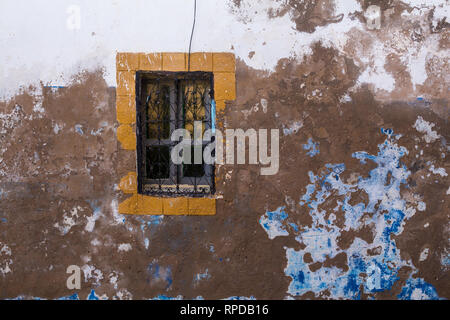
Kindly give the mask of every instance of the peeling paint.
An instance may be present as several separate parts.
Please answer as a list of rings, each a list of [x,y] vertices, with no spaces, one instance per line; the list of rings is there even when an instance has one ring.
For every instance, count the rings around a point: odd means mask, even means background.
[[[319,143],[312,140],[312,138],[309,138],[307,144],[303,144],[303,148],[304,150],[308,150],[307,155],[310,155],[308,156],[313,157],[320,153],[319,147]]]
[[[264,229],[267,233],[270,239],[273,239],[279,236],[285,236],[289,235],[288,231],[283,227],[282,222],[288,217],[284,210],[284,207],[279,207],[278,209],[272,212],[268,212],[260,218],[259,222]]]
[[[286,248],[287,265],[284,273],[292,279],[287,293],[293,296],[300,296],[311,291],[317,296],[324,296],[332,298],[344,298],[359,299],[363,293],[370,294],[391,289],[393,285],[398,279],[398,272],[401,267],[406,266],[416,269],[412,262],[403,260],[392,235],[402,234],[404,222],[412,217],[405,213],[408,208],[400,193],[400,185],[405,184],[410,173],[405,166],[401,164],[401,158],[408,154],[407,150],[395,142],[399,138],[392,131],[387,132],[388,138],[380,145],[378,154],[374,155],[364,152],[357,152],[352,155],[363,164],[368,160],[378,165],[375,169],[371,170],[368,178],[358,177],[356,184],[346,184],[341,177],[346,167],[342,164],[327,164],[325,172],[319,175],[310,174],[311,184],[306,187],[307,192],[301,197],[300,205],[308,207],[313,223],[311,227],[303,227],[300,232],[295,232],[297,241],[306,247],[300,250]],[[337,200],[337,206],[334,210],[342,210],[345,215],[345,230],[359,230],[367,225],[374,234],[372,243],[356,237],[347,249],[341,249],[338,243],[343,231],[337,224],[335,214],[322,209],[321,206],[332,196],[344,196],[343,200]],[[421,279],[416,281],[409,281],[399,298],[437,298],[434,288]],[[325,266],[330,259],[336,259],[339,254],[345,256],[347,267]],[[361,190],[368,195],[368,201],[350,205],[353,194]],[[282,222],[289,219],[285,214],[282,220],[277,220],[277,230],[283,230]],[[382,248],[375,254],[367,254],[368,250]],[[319,265],[317,270],[311,271],[312,262]],[[306,262],[305,257],[307,253],[312,261]],[[282,234],[288,236],[287,231]]]

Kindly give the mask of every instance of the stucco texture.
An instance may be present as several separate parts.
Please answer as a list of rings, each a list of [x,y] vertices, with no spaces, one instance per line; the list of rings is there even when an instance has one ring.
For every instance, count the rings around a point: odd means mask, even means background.
[[[249,1],[227,1],[230,14],[250,28],[257,18],[290,20],[293,34],[312,40],[302,50],[295,47],[291,55],[279,58],[272,70],[251,66],[271,43],[268,38],[244,55],[235,53],[236,100],[223,102],[217,120],[226,128],[275,128],[280,130],[280,168],[276,175],[261,176],[259,165],[217,165],[216,214],[207,216],[164,215],[121,215],[118,206],[135,195],[136,153],[121,146],[119,126],[132,126],[135,120],[128,112],[116,112],[116,107],[133,108],[120,100],[119,86],[108,83],[109,75],[102,66],[90,70],[82,68],[62,87],[51,87],[44,83],[23,87],[10,97],[0,101],[0,299],[26,298],[67,299],[197,299],[250,298],[263,299],[450,299],[449,275],[450,199],[448,60],[448,23],[439,16],[441,2],[422,7],[411,1],[358,1],[354,12],[340,16],[338,3],[331,1],[288,1],[281,7],[278,1],[269,2],[264,10],[248,10]],[[384,11],[381,30],[366,30],[363,11],[374,2]],[[81,289],[68,290],[66,269],[72,264],[82,269]],[[350,31],[341,29],[350,21],[357,26]],[[153,55],[143,62],[149,67],[154,64]],[[337,31],[324,34],[323,30],[334,25]],[[127,72],[129,65],[122,65],[117,72]],[[238,50],[243,38],[233,44]],[[141,206],[156,205],[142,200]]]

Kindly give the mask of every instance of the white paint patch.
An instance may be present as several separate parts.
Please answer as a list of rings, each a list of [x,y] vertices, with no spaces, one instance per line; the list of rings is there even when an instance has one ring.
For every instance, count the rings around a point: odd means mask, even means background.
[[[419,260],[420,262],[424,261],[428,258],[429,252],[429,248],[424,248],[426,249],[423,249],[420,255]]]
[[[22,107],[18,105],[16,105],[13,110],[9,113],[0,113],[0,124],[1,122],[0,130],[0,134],[6,134],[8,129],[12,129],[16,127],[23,118],[25,117],[23,111]],[[28,119],[32,120],[31,115],[30,115]],[[6,148],[4,151],[2,148],[2,152],[6,151]]]
[[[443,0],[445,1],[439,0],[402,0],[404,3],[412,7],[417,7],[419,8],[427,6],[427,7],[432,6],[436,7],[437,10],[441,12],[448,12],[448,9],[444,3],[444,2],[448,2],[448,0]]]
[[[1,0],[0,5],[0,39],[6,40],[9,46],[3,46],[0,52],[0,61],[5,62],[0,65],[0,99],[5,99],[17,93],[19,89],[32,85],[39,86],[41,80],[44,85],[63,86],[70,84],[74,75],[83,70],[92,71],[102,69],[108,86],[116,86],[115,52],[187,52],[192,24],[193,1],[179,0],[154,0],[150,1],[134,0],[97,1],[79,0],[75,1],[80,13],[79,28],[68,27],[69,16],[67,9],[74,5],[74,0]],[[426,65],[434,56],[443,61],[449,54],[439,48],[439,35],[431,34],[420,45],[416,45],[402,30],[389,30],[388,41],[375,32],[368,32],[366,25],[354,17],[354,12],[363,13],[359,0],[335,1],[335,16],[343,15],[342,21],[317,27],[314,33],[298,32],[290,14],[269,18],[269,10],[275,10],[283,5],[284,1],[263,0],[242,2],[240,8],[230,6],[231,1],[213,0],[198,0],[196,26],[193,41],[193,51],[231,51],[248,65],[254,69],[273,71],[279,59],[290,57],[300,61],[312,52],[311,45],[320,41],[325,47],[334,47],[340,52],[345,52],[347,41],[360,31],[373,40],[370,48],[346,53],[361,63],[362,72],[356,86],[366,83],[372,84],[375,90],[383,90],[390,92],[395,89],[395,79],[385,68],[386,57],[392,54],[398,55],[410,74],[413,86],[424,84],[428,76]],[[433,26],[449,15],[447,1],[406,1],[418,7],[409,13],[405,10],[405,19],[425,20],[426,15],[434,8],[434,14],[431,22]],[[40,115],[43,111],[42,104],[37,103],[35,111]],[[251,59],[247,54],[251,51],[257,52]]]
[[[84,274],[85,280],[87,282],[91,279],[93,280],[95,285],[100,285],[100,281],[103,279],[103,275],[102,271],[96,268],[95,266],[86,264],[81,268]]]
[[[450,12],[450,7],[448,1],[449,0],[446,0],[446,4],[442,3],[445,1],[434,1],[437,2],[435,6],[436,6],[434,11],[433,16],[432,24],[435,29],[440,21],[441,22],[445,18],[447,23],[449,22]]]
[[[0,5],[0,39],[4,39],[8,44],[0,52],[0,98],[14,95],[21,86],[38,85],[40,80],[46,85],[63,86],[70,83],[72,76],[82,70],[92,71],[104,66],[104,76],[109,86],[116,86],[115,58],[116,52],[187,52],[192,24],[193,1],[179,0],[154,0],[150,1],[132,0],[98,1],[80,0],[1,0]],[[271,0],[252,1],[248,4],[244,3],[240,10],[246,18],[240,18],[230,10],[230,1],[214,0],[198,0],[196,26],[192,46],[193,51],[232,51],[248,65],[257,69],[273,70],[280,58],[291,57],[300,57],[311,52],[310,45],[320,40],[327,46],[335,46],[341,51],[350,35],[345,34],[353,28],[363,28],[360,21],[351,17],[350,13],[363,10],[357,0],[337,1],[335,15],[344,14],[343,21],[320,27],[312,34],[295,31],[295,24],[287,14],[281,17],[269,18],[268,11],[278,3]],[[80,9],[80,28],[67,28],[68,13],[67,9],[75,3]],[[258,52],[251,60],[247,55],[250,51]]]
[[[448,195],[450,195],[450,187],[449,187],[446,193]]]
[[[92,232],[95,226],[95,223],[98,217],[95,216],[95,214],[91,215],[93,216],[86,217],[87,221],[85,228],[85,231],[90,232]]]
[[[226,174],[225,178],[226,180],[230,180],[231,179],[233,170],[229,170]]]
[[[268,106],[268,102],[267,100],[263,98],[263,99],[260,100],[260,103],[262,107],[262,111],[265,113],[267,113]]]
[[[118,248],[119,253],[120,251],[124,251],[126,252],[131,250],[132,248],[132,246],[128,243],[123,243],[119,245]]]
[[[116,295],[112,298],[115,300],[131,300],[133,299],[133,295],[126,289],[121,289],[120,291],[116,292]]]
[[[194,276],[194,283],[197,284],[201,281],[203,280],[207,280],[211,278],[211,274],[210,276],[209,272],[207,268],[203,273],[199,273]]]
[[[255,113],[259,111],[259,103],[256,103],[253,107],[248,110],[242,110],[241,112],[243,113],[245,121],[246,120],[247,120],[249,116],[253,113]]]
[[[425,203],[421,201],[419,202],[418,203],[417,209],[420,211],[425,211],[426,209],[426,203]]]
[[[297,121],[290,123],[288,126],[284,126],[283,124],[283,133],[286,137],[286,135],[290,135],[298,132],[303,126],[303,121]]]
[[[360,85],[364,83],[368,83],[373,85],[375,90],[384,90],[388,92],[392,92],[395,88],[395,81],[394,77],[385,70],[384,66],[386,61],[385,60],[386,56],[383,43],[378,41],[375,41],[371,49],[369,54],[368,65],[359,77],[356,84]]]
[[[404,20],[404,23],[397,23],[397,25],[407,25],[411,24],[420,26],[420,30],[425,30],[426,36],[422,41],[418,43],[411,37],[409,32],[399,27],[386,25],[387,21],[383,21],[381,33],[367,31],[359,29],[354,32],[363,31],[363,36],[369,45],[362,43],[355,43],[355,48],[356,52],[349,51],[348,54],[352,55],[358,65],[363,71],[358,80],[357,85],[364,83],[372,84],[375,91],[380,90],[391,92],[395,89],[396,85],[392,70],[386,71],[385,67],[386,57],[392,55],[396,56],[400,59],[400,63],[404,65],[410,76],[413,91],[422,90],[416,86],[425,85],[430,71],[429,65],[430,61],[439,61],[442,65],[446,64],[448,54],[448,50],[440,48],[440,35],[435,33],[429,34],[427,21],[433,9],[438,18],[433,17],[432,25],[437,25],[440,17],[444,17],[448,10],[441,0],[438,5],[433,1],[414,1],[419,4],[412,10],[404,10],[401,15],[400,19]],[[447,76],[435,70],[431,70],[434,76],[440,76],[445,78]],[[384,14],[387,18],[390,10],[385,10]]]
[[[118,276],[117,272],[113,272],[109,274],[109,281],[112,286],[113,284],[114,289],[117,290],[118,288]]]
[[[268,235],[269,239],[273,239],[279,236],[288,236],[289,232],[284,228],[283,221],[288,217],[284,210],[283,206],[272,212],[268,211],[262,216],[260,218],[259,222]]]
[[[114,222],[114,225],[123,224],[124,224],[125,220],[124,216],[119,214],[118,209],[118,201],[119,200],[115,199],[111,201],[111,205],[110,205]]]
[[[96,208],[91,216],[86,217],[87,221],[85,228],[85,231],[90,232],[92,232],[93,231],[95,226],[96,220],[98,220],[102,214],[100,208]]]
[[[424,134],[424,138],[427,143],[429,143],[433,142],[441,137],[436,131],[435,131],[431,129],[436,125],[433,123],[431,123],[425,120],[420,116],[419,115],[413,127],[418,131]]]
[[[8,273],[12,272],[12,269],[9,267],[11,266],[13,262],[11,258],[12,253],[10,247],[4,243],[0,242],[0,273],[4,276]]]
[[[291,196],[285,195],[285,202],[290,208],[295,209],[296,204],[295,200],[290,197]]]
[[[91,245],[96,246],[102,245],[101,244],[101,242],[96,238],[91,241]]]
[[[352,101],[352,100],[351,96],[347,93],[344,95],[339,99],[340,103],[347,103]]]
[[[448,175],[445,169],[443,168],[435,168],[434,165],[431,165],[430,169],[429,167],[429,171],[430,171],[434,174],[440,175],[440,176],[444,177],[448,176]]]
[[[423,85],[428,78],[428,74],[426,69],[426,65],[428,53],[429,49],[425,46],[423,46],[415,53],[410,54],[409,60],[407,64],[411,78],[411,81],[413,85],[414,90],[416,90],[416,85]]]
[[[414,300],[428,300],[431,298],[420,288],[415,288],[412,293],[411,295],[411,299]]]
[[[33,109],[34,112],[43,113],[45,112],[45,110],[42,106],[42,102],[38,102],[34,104]]]
[[[53,126],[53,131],[56,135],[57,134],[63,129],[64,125],[63,123],[61,126],[57,123],[56,122]]]
[[[79,217],[78,211],[79,213],[79,211],[83,212],[84,210],[82,207],[78,206],[77,207],[73,207],[69,212],[64,211],[62,225],[58,224],[60,223],[56,223],[55,222],[54,227],[58,229],[61,233],[63,235],[67,234],[70,230],[71,228],[77,224],[77,220]]]

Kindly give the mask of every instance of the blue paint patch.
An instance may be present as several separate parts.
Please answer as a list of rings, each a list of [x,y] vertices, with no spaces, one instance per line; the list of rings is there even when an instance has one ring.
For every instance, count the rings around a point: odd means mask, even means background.
[[[85,229],[89,231],[89,232],[93,231],[93,229],[95,226],[95,221],[98,220],[101,215],[102,215],[101,206],[99,205],[97,200],[87,200],[90,206],[93,211],[92,219],[94,223],[90,228],[92,228],[92,230]]]
[[[82,125],[78,124],[76,125],[75,126],[75,130],[78,134],[83,135],[84,133],[82,127]]]
[[[19,296],[18,296],[14,298],[7,298],[5,299],[6,301],[11,300],[11,301],[16,300],[16,301],[27,300],[47,300],[42,298],[36,297],[31,297],[31,298],[21,295]]]
[[[446,267],[450,266],[450,255],[447,253],[441,257],[441,264],[445,267]]]
[[[163,281],[167,283],[166,289],[168,289],[171,285],[173,280],[172,279],[171,268],[169,267],[163,267],[159,266],[159,264],[154,261],[154,262],[150,263],[147,269],[147,271],[151,277],[151,281]]]
[[[90,293],[87,298],[87,300],[99,300],[99,297],[96,295],[95,290],[92,289],[90,292]]]
[[[264,229],[267,233],[270,239],[273,239],[278,236],[286,236],[290,234],[288,232],[281,223],[289,216],[284,212],[285,207],[280,207],[272,212],[268,211],[265,215],[261,216],[259,222]]]
[[[181,296],[173,297],[169,297],[164,295],[160,295],[152,299],[155,300],[181,300],[184,298]]]
[[[392,135],[393,131],[393,130],[388,128],[388,129],[381,128],[381,133],[389,136]]]
[[[87,200],[87,201],[89,204],[94,213],[95,215],[95,213],[100,214],[101,212],[101,206],[98,205],[98,201],[96,200]]]
[[[289,223],[289,224],[293,229],[295,232],[298,232],[299,230],[298,226],[294,223]]]
[[[146,236],[145,238],[145,230],[146,228],[150,230],[154,227],[159,225],[161,224],[164,217],[163,215],[159,215],[155,216],[148,216],[144,218],[140,217],[136,218],[140,221],[140,228],[144,235],[144,245],[146,249],[148,249],[150,241]]]
[[[393,236],[402,233],[404,222],[416,212],[408,208],[405,200],[401,198],[400,189],[401,185],[406,185],[410,173],[400,159],[409,152],[395,142],[400,135],[394,135],[392,129],[382,129],[382,133],[388,138],[378,146],[379,150],[378,155],[372,155],[365,152],[356,152],[352,156],[364,164],[369,160],[377,165],[375,169],[371,170],[368,177],[358,177],[354,184],[346,183],[339,177],[345,170],[345,164],[327,164],[320,174],[308,173],[310,182],[306,187],[306,191],[300,198],[300,206],[306,206],[313,221],[311,225],[300,230],[292,229],[296,240],[306,247],[298,251],[292,248],[286,248],[287,265],[284,273],[292,279],[287,292],[290,296],[299,296],[311,291],[317,296],[327,291],[330,298],[360,299],[362,293],[368,294],[390,290],[395,282],[399,280],[398,272],[401,267],[406,266],[415,269],[411,262],[402,260]],[[337,244],[337,240],[342,231],[361,230],[362,226],[371,228],[375,239],[370,244],[356,236],[348,249],[342,250]],[[321,267],[314,272],[309,269],[309,263],[322,263],[342,253],[346,253],[348,270],[335,267]],[[321,205],[337,196],[341,196],[336,200],[337,205],[333,210],[322,210]],[[353,204],[352,195],[358,196],[362,192],[367,193],[368,200]],[[337,224],[335,212],[344,212],[344,226]],[[287,216],[283,215],[277,221],[277,230],[286,230],[283,223]],[[303,256],[308,253],[313,261],[306,264]],[[427,286],[426,296],[432,298],[431,289]],[[409,282],[406,287],[415,288],[416,284]],[[401,297],[408,297],[408,288]],[[371,250],[376,254],[368,255],[367,250]],[[268,221],[267,213],[261,217]]]
[[[438,300],[440,299],[434,287],[420,278],[412,279],[414,278],[409,278],[406,283],[401,292],[398,296],[399,299],[404,300]]]
[[[148,248],[150,244],[150,240],[146,237],[145,236],[145,230],[146,228],[150,230],[152,230],[154,226],[159,226],[161,223],[164,217],[163,215],[158,215],[160,216],[155,216],[139,217],[137,218],[139,221],[141,225],[140,226],[141,230],[144,235],[144,243],[145,249],[149,249]]]
[[[163,295],[158,295],[158,296],[150,300],[183,300],[184,298],[184,297],[180,295],[176,297],[171,297]],[[197,296],[196,298],[189,300],[203,300],[205,299],[201,296]]]
[[[74,295],[59,298],[56,300],[80,300],[78,294],[77,293],[73,294]]]
[[[304,144],[302,145],[304,150],[310,150],[306,153],[311,157],[313,157],[320,153],[319,147],[319,143],[312,140],[312,138],[309,138],[307,142],[307,144]]]
[[[194,275],[193,282],[196,283],[197,283],[202,280],[207,280],[211,278],[211,275],[208,273],[208,269],[206,269],[205,272]]]
[[[233,296],[229,297],[221,300],[256,300],[254,296],[247,297],[241,296]]]
[[[142,217],[138,217],[138,220],[141,222],[141,226],[140,227],[143,232],[146,227],[150,230],[153,226],[157,226],[161,224],[164,217],[163,215],[154,215],[156,216],[151,215],[153,216],[148,216],[144,218]]]

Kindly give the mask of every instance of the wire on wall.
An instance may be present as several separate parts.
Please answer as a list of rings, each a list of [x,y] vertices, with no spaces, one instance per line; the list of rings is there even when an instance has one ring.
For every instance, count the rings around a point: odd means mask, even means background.
[[[188,60],[188,72],[190,72],[190,66],[191,48],[192,42],[194,30],[195,29],[196,15],[197,0],[194,0],[194,16],[192,29],[190,39],[189,45]]]

